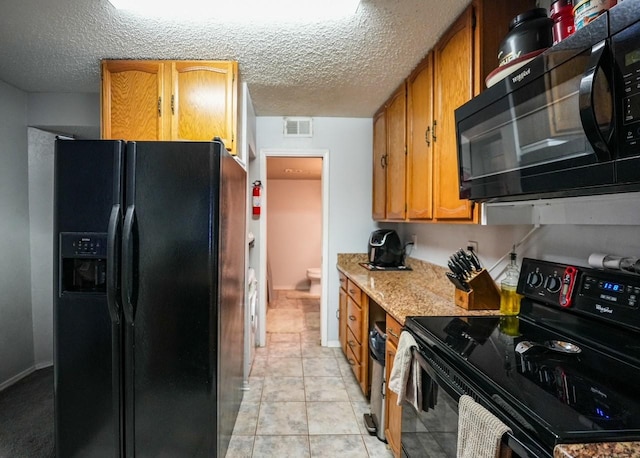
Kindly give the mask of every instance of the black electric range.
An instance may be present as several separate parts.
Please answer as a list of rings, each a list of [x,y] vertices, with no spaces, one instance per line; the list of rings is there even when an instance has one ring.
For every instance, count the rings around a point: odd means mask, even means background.
[[[640,311],[636,303],[636,297],[640,298],[640,276],[571,266],[524,258],[518,290],[523,296],[520,315],[515,317],[408,317],[404,327],[416,338],[420,352],[443,380],[459,394],[469,394],[513,428],[512,438],[517,438],[528,456],[551,455],[555,444],[640,440]]]

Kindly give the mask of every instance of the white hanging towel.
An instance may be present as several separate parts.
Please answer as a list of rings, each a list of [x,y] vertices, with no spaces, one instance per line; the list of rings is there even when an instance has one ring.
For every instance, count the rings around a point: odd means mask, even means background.
[[[389,380],[389,389],[398,395],[397,405],[400,405],[406,401],[418,411],[422,411],[422,395],[421,391],[422,383],[421,376],[422,372],[418,362],[412,355],[412,348],[417,348],[417,344],[414,338],[410,333],[403,331],[400,335],[398,346]]]
[[[467,395],[462,395],[459,400],[457,454],[457,458],[497,458],[500,452],[502,435],[512,430],[490,412]]]

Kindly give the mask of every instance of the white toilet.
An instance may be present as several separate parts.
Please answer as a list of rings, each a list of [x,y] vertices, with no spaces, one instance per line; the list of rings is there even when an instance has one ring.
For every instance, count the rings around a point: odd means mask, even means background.
[[[321,268],[307,268],[307,277],[310,281],[310,285],[309,294],[313,296],[321,296]]]

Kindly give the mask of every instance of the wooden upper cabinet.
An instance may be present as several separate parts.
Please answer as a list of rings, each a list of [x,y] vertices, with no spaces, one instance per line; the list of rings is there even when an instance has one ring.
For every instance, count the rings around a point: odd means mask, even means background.
[[[406,87],[403,83],[389,100],[386,110],[387,145],[387,171],[386,192],[387,196],[386,215],[386,220],[404,220],[406,213]]]
[[[228,148],[235,148],[234,128],[235,114],[234,80],[237,69],[237,63],[224,61],[218,62],[195,62],[175,62],[171,63],[172,75],[172,140],[186,140],[209,141],[215,136],[220,137]]]
[[[237,111],[237,61],[120,61],[104,60],[102,66],[102,137],[107,139],[146,140],[207,141],[219,136],[233,154],[236,149]]]
[[[433,216],[432,180],[433,168],[432,140],[433,108],[433,53],[429,53],[425,59],[414,71],[407,80],[407,218],[411,220],[430,220]]]
[[[385,122],[374,118],[374,219],[441,222],[448,223],[474,223],[479,221],[479,207],[467,200],[459,200],[459,186],[455,110],[484,89],[486,77],[498,66],[497,54],[500,44],[508,32],[508,25],[513,17],[534,7],[536,0],[472,0],[471,4],[449,28],[435,46],[406,79],[406,111],[403,111],[401,94],[403,87],[396,91],[379,111],[377,116],[386,116]],[[386,158],[387,170],[378,169],[380,158]],[[383,146],[379,140],[383,135],[386,123],[387,144]],[[382,196],[386,196],[386,211],[381,211]],[[401,152],[406,146],[405,160],[401,160]]]
[[[162,102],[165,75],[163,62],[155,61],[102,61],[102,113],[101,134],[104,139],[157,140],[164,138],[165,127],[163,123]]]
[[[387,152],[385,107],[384,106],[374,115],[373,124],[373,183],[372,216],[374,220],[384,220],[386,217],[386,154]]]
[[[435,82],[434,119],[432,131],[434,150],[434,217],[439,220],[472,220],[474,216],[472,201],[459,199],[459,188],[456,132],[454,110],[472,98],[473,94],[474,52],[474,18],[473,7],[469,7],[458,19],[438,43],[435,49]]]

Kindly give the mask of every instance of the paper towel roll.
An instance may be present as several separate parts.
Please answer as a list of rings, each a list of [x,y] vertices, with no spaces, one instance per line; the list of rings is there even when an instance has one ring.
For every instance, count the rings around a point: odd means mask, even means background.
[[[618,256],[600,253],[592,253],[588,259],[588,264],[593,267],[598,268],[603,268],[621,270],[620,263],[623,258]]]
[[[588,259],[588,263],[591,267],[617,270],[621,270],[634,273],[640,273],[640,261],[636,258],[618,256],[609,254],[597,253],[592,253]]]

